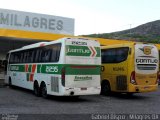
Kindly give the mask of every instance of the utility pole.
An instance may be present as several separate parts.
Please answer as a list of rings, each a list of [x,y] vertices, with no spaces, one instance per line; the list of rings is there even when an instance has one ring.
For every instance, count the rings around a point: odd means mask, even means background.
[[[131,28],[132,24],[128,24],[130,25],[130,39],[128,40],[131,40]]]

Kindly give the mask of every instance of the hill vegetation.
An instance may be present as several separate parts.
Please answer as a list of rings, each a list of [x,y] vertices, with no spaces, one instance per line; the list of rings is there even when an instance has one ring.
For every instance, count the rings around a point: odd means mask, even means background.
[[[160,20],[155,21],[151,22],[144,24],[143,24],[137,27],[130,29],[116,32],[108,33],[97,34],[83,35],[81,36],[90,37],[103,38],[110,39],[127,40],[137,41],[142,42],[159,43],[160,43]]]

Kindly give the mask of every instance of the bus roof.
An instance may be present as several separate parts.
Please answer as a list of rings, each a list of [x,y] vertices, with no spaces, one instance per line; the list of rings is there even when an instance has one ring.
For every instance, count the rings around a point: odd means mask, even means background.
[[[130,42],[128,43],[115,44],[111,45],[101,46],[101,49],[110,48],[122,46],[131,46],[137,44],[144,44],[155,45],[151,43],[137,42]]]
[[[43,46],[50,45],[56,43],[62,42],[62,41],[74,39],[77,40],[90,40],[99,42],[96,40],[83,38],[73,37],[63,37],[65,38],[58,39],[54,41],[48,42],[40,42],[32,44],[25,46],[22,47],[14,50],[9,51],[9,54],[11,52],[22,51],[20,50],[25,50],[33,48],[35,48]]]

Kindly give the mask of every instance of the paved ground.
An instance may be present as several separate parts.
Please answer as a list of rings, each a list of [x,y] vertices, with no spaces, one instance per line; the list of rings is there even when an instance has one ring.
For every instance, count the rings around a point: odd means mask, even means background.
[[[7,87],[3,88],[0,88],[0,114],[84,114],[109,114],[107,113],[114,114],[160,114],[160,86],[158,91],[149,93],[140,93],[136,94],[132,97],[129,97],[125,95],[121,95],[103,96],[99,95],[95,96],[81,96],[81,97],[77,99],[68,97],[49,97],[49,99],[42,99],[44,98],[34,96],[31,91],[26,90],[17,88],[16,89],[12,89]]]

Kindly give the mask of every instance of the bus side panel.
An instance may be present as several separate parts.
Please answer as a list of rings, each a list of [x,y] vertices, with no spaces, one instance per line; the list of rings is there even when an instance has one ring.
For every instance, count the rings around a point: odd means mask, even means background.
[[[110,85],[111,91],[120,92],[124,92],[128,91],[128,62],[130,62],[130,56],[128,55],[129,51],[129,47],[116,46],[118,47],[110,48],[105,47],[107,48],[102,49],[102,72],[101,76],[102,82],[101,80],[102,84],[104,79],[104,81],[106,80],[108,81]]]
[[[125,82],[125,84],[127,84],[126,81],[127,83],[128,68],[128,61],[125,61],[125,62],[114,64],[102,64],[103,68],[102,75],[101,73],[102,77],[102,80],[108,80],[110,84],[111,90],[112,91],[116,91],[114,92],[118,91],[120,92],[125,90],[126,91],[127,89],[122,90],[118,89],[118,80],[121,76],[123,81],[123,78],[126,79]]]

